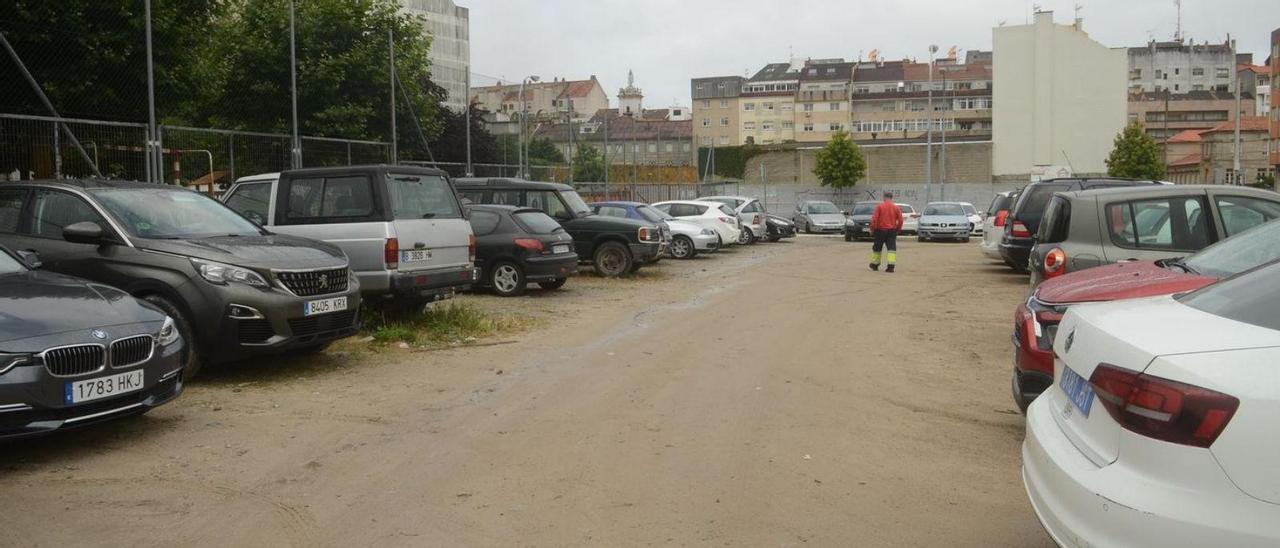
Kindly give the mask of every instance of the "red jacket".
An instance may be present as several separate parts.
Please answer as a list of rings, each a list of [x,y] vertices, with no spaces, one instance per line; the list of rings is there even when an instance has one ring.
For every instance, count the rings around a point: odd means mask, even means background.
[[[886,199],[876,206],[871,219],[871,230],[888,230],[901,231],[903,224],[903,217],[901,209],[891,200]]]

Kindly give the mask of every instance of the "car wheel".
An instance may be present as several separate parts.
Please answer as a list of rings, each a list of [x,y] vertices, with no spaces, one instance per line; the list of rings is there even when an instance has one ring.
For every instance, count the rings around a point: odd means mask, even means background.
[[[593,257],[593,266],[597,274],[604,277],[616,277],[621,276],[631,271],[633,266],[633,260],[629,250],[623,244],[613,241],[604,243],[597,248]]]
[[[558,278],[551,281],[543,282],[539,282],[538,284],[542,289],[547,290],[557,290],[564,286],[567,282],[567,278]]]
[[[142,299],[158,308],[173,319],[184,346],[184,353],[181,359],[183,366],[183,372],[182,377],[184,382],[194,378],[199,372],[203,366],[204,361],[201,357],[193,335],[190,322],[180,308],[168,299],[159,295],[147,295]]]
[[[523,293],[526,283],[521,269],[515,264],[511,262],[500,262],[493,266],[489,272],[488,283],[496,294],[503,297],[517,296]]]
[[[680,259],[691,259],[696,256],[697,251],[691,239],[688,236],[678,235],[672,241],[669,248],[669,251],[673,258]]]
[[[812,225],[807,221],[805,223],[805,233],[808,234],[813,234],[814,232]]]

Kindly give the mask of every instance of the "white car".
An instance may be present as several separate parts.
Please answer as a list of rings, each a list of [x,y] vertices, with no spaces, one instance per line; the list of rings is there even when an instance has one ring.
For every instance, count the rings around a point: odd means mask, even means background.
[[[961,206],[963,207],[968,218],[973,227],[971,231],[971,235],[976,236],[980,236],[984,234],[984,218],[977,210],[973,204],[966,202],[960,202]]]
[[[768,234],[766,219],[767,212],[761,202],[753,198],[738,196],[710,196],[698,198],[702,201],[713,201],[723,203],[734,209],[746,230],[742,230],[738,243],[744,245],[751,244],[758,240],[767,238]]]
[[[678,219],[693,222],[715,231],[720,238],[722,248],[734,245],[738,242],[742,228],[736,212],[728,206],[720,202],[689,200],[678,200],[661,202],[651,204],[654,208]]]
[[[920,212],[916,211],[911,205],[902,203],[896,203],[903,215],[903,225],[900,232],[913,234],[918,233],[919,224],[919,220],[921,216]]]
[[[1023,450],[1023,478],[1030,501],[1047,533],[1061,546],[1280,546],[1280,373],[1280,262],[1274,262],[1185,295],[1071,307],[1058,328],[1054,349],[1057,359],[1054,384],[1029,406]]]
[[[1017,191],[1000,192],[995,196],[987,211],[983,224],[983,238],[979,248],[987,257],[997,260],[1003,260],[1000,251],[999,244],[1004,231],[1006,220],[1018,195]]]

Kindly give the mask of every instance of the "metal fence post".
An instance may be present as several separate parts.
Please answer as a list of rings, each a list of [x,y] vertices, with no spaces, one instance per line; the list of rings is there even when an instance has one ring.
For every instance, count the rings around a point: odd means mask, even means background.
[[[62,179],[62,160],[60,140],[60,132],[56,122],[53,126],[53,147],[54,157],[55,179]]]
[[[234,139],[234,134],[228,134],[228,156],[229,154],[228,175],[229,181],[232,185],[236,181],[235,172],[235,162]]]

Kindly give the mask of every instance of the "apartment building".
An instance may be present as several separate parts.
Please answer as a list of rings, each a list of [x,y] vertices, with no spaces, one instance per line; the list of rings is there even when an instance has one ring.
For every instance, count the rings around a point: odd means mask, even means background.
[[[451,0],[400,0],[401,10],[406,13],[423,17],[425,21],[425,30],[432,40],[429,52],[431,80],[446,90],[447,96],[444,104],[449,108],[459,112],[465,109],[468,92],[470,65],[469,26],[469,10],[465,7],[458,6]]]
[[[1237,60],[1233,46],[1229,41],[1219,44],[1198,44],[1179,41],[1163,42],[1150,41],[1145,47],[1128,48],[1128,79],[1130,91],[1135,94],[1168,91],[1175,93],[1198,91],[1230,92],[1233,88],[1233,78]]]
[[[609,98],[594,74],[589,79],[572,81],[553,77],[551,81],[529,83],[523,86],[524,98],[522,102],[520,95],[522,88],[520,83],[471,88],[472,100],[476,107],[495,115],[494,123],[518,119],[520,113],[527,111],[531,120],[559,120],[570,119],[576,122],[586,121],[598,111],[609,107]]]
[[[739,104],[740,135],[742,144],[759,144],[764,145],[795,141],[794,117],[796,93],[799,86],[799,67],[797,62],[768,64],[744,83]]]
[[[795,128],[794,139],[798,142],[827,142],[837,131],[849,131],[853,122],[850,100],[856,63],[837,59],[807,61],[799,70],[799,87],[795,96],[794,124]]]
[[[930,118],[934,118],[935,138],[940,140],[943,130],[950,139],[989,139],[992,127],[992,70],[990,56],[975,52],[961,64],[954,58],[937,59],[932,68],[932,102],[930,98],[930,65],[926,63],[895,62],[879,64],[863,63],[854,68],[851,131],[857,141],[878,141],[888,139],[919,139],[927,136]],[[933,108],[931,117],[929,108],[931,102]]]
[[[1242,93],[1246,93],[1253,96],[1254,101],[1254,112],[1260,116],[1266,116],[1270,109],[1270,92],[1271,70],[1270,66],[1266,65],[1240,64],[1237,69],[1237,77],[1240,83],[1240,89]]]
[[[1236,122],[1222,122],[1209,129],[1198,132],[1199,151],[1169,160],[1168,177],[1170,181],[1181,184],[1257,184],[1269,171],[1268,158],[1268,120],[1263,117],[1246,117],[1239,120],[1240,140],[1240,172],[1235,171],[1236,142],[1235,137]]]
[[[739,76],[696,78],[691,80],[692,114],[692,129],[695,143],[698,147],[735,146],[742,144],[740,118],[740,102],[742,91],[747,79]]]
[[[567,159],[572,158],[583,144],[588,144],[600,151],[610,165],[670,166],[694,166],[694,122],[682,116],[673,116],[674,109],[647,109],[628,113],[615,108],[601,109],[588,119],[580,123],[553,123],[536,125],[532,133],[534,138],[547,139],[560,150]]]
[[[1239,116],[1250,117],[1255,115],[1255,103],[1252,97],[1242,94],[1239,111],[1236,110],[1237,104],[1234,93],[1223,91],[1197,91],[1178,93],[1163,91],[1128,95],[1128,120],[1142,122],[1147,133],[1160,142],[1187,130],[1208,130],[1223,122],[1232,122]]]

